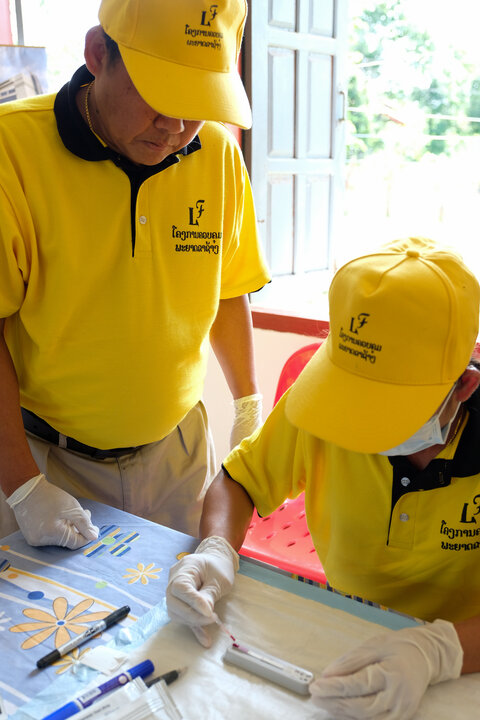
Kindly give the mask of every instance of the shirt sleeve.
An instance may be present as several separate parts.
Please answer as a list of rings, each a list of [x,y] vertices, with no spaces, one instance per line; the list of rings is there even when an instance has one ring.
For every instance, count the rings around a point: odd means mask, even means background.
[[[235,297],[259,290],[270,281],[270,274],[265,261],[258,232],[252,190],[247,170],[237,144],[233,142],[231,147],[232,153],[231,157],[233,176],[232,186],[229,192],[228,205],[225,209],[225,213],[231,213],[230,228],[230,237],[224,239],[222,263],[222,273],[220,298],[226,299]]]
[[[0,184],[0,314],[1,318],[9,317],[21,307],[25,294],[25,289],[28,278],[30,261],[20,224],[18,221],[11,202],[3,187]]]

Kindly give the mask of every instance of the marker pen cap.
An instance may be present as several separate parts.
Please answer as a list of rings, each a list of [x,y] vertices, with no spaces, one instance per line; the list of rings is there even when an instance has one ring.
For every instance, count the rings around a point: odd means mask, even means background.
[[[154,670],[154,664],[149,660],[145,660],[139,664],[125,670],[121,673],[101,684],[98,688],[98,696],[106,693],[129,682],[129,681],[139,677],[143,678],[151,674]],[[82,697],[76,699],[79,700],[84,704]],[[85,699],[90,700],[90,697]]]
[[[79,712],[82,708],[80,705],[73,701],[68,703],[62,707],[48,715],[42,720],[64,720]]]
[[[151,660],[146,660],[131,668],[127,671],[130,676],[133,679],[139,676],[144,677],[150,674],[154,671],[154,665]]]

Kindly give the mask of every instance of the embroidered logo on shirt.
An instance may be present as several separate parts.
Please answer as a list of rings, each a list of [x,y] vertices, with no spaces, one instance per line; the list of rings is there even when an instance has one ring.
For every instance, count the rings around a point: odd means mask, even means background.
[[[200,199],[195,202],[195,207],[189,207],[189,224],[193,226],[193,225],[198,226],[199,224],[199,219],[204,211],[204,205],[205,201]]]
[[[449,525],[446,520],[441,520],[440,535],[445,537],[441,539],[441,548],[445,550],[462,551],[474,550],[480,548],[480,528],[477,522],[476,516],[480,516],[480,495],[476,495],[470,503],[464,503],[459,522],[464,526],[460,528]],[[476,542],[468,541],[475,538]]]
[[[175,252],[200,252],[218,255],[220,248],[218,241],[222,239],[222,232],[200,229],[200,219],[204,220],[203,216],[206,211],[206,201],[202,199],[198,199],[193,206],[187,207],[187,227],[184,229],[172,224],[172,238],[178,241],[175,246]],[[187,243],[188,240],[195,240],[201,242],[191,243]]]
[[[472,523],[477,524],[476,516],[480,515],[480,495],[476,495],[473,499],[471,503],[464,503],[460,523]]]

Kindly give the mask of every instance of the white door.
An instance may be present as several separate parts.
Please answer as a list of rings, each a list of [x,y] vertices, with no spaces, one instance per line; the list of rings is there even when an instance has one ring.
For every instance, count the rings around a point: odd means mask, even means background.
[[[252,104],[253,128],[246,134],[245,154],[252,182],[260,232],[267,259],[275,281],[252,299],[257,304],[267,297],[277,306],[284,301],[286,290],[290,296],[300,280],[303,288],[308,284],[308,274],[327,274],[332,268],[332,243],[339,190],[342,186],[344,159],[344,124],[346,97],[345,59],[347,44],[347,0],[249,0],[249,17],[245,38],[245,80]]]

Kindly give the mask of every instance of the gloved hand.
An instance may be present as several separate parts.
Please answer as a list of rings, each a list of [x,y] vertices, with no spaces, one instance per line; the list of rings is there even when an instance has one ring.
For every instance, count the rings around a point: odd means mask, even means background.
[[[368,640],[327,667],[321,677],[310,683],[310,690],[316,704],[336,718],[388,720],[408,720],[415,713],[428,686],[445,680],[459,678],[463,661],[463,651],[456,631],[452,623],[441,619],[423,626],[403,629],[380,635]]]
[[[262,423],[262,395],[258,393],[233,400],[234,410],[234,419],[230,437],[230,449],[232,449],[242,441],[246,437],[252,434]]]
[[[63,490],[48,482],[43,472],[23,484],[7,498],[7,502],[13,510],[19,527],[28,543],[33,546],[56,545],[72,549],[76,549],[97,538],[99,529],[90,522],[91,514],[89,510],[84,510],[75,498]]]
[[[171,568],[166,593],[167,609],[171,619],[189,626],[200,643],[205,647],[210,647],[212,640],[206,626],[217,621],[217,617],[214,611],[215,602],[231,590],[239,564],[238,554],[224,538],[212,536],[203,540],[193,554],[187,555]]]

